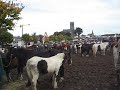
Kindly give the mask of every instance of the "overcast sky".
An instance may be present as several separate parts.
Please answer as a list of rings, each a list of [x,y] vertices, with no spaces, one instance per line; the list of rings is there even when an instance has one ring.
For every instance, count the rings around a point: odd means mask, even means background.
[[[38,35],[41,34],[45,35],[44,34],[46,31],[48,35],[50,35],[57,31],[61,31],[64,29],[69,29],[70,27],[70,22],[74,22],[75,29],[77,27],[79,27],[83,29],[83,34],[88,34],[92,32],[92,30],[93,30],[95,34],[99,35],[103,34],[116,33],[120,33],[120,0],[21,0],[26,6],[21,13],[21,15],[22,19],[18,21],[18,22],[17,26],[15,30],[11,32],[14,36],[18,36],[19,34],[21,37],[22,32],[20,27],[17,27],[21,24],[25,25],[23,29],[24,29],[24,34],[26,33],[33,34],[34,32]],[[26,25],[29,24],[31,25]]]

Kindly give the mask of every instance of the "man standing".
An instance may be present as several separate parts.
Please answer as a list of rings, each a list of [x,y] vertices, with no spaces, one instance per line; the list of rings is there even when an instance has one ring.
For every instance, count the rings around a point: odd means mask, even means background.
[[[113,53],[114,63],[115,69],[117,76],[117,85],[119,85],[120,83],[120,75],[119,77],[120,73],[120,56],[119,58],[120,50],[120,37],[116,37],[118,38],[115,38],[114,42],[115,46],[113,48]]]

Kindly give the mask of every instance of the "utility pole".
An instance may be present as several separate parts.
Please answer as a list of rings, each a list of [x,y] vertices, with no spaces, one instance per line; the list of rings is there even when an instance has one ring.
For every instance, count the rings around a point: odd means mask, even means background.
[[[30,25],[31,24],[22,25],[24,24],[20,25],[20,28],[22,28],[22,37],[23,35],[23,27],[26,26]]]

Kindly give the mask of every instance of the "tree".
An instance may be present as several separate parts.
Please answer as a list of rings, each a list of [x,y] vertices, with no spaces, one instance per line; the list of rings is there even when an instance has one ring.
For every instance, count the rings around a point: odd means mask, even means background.
[[[0,33],[2,33],[4,31],[13,30],[13,26],[14,27],[16,22],[15,21],[20,19],[22,17],[19,16],[21,11],[22,11],[23,7],[22,6],[20,7],[16,4],[12,2],[13,3],[8,2],[4,2],[0,0]]]
[[[58,41],[61,42],[59,41],[65,40],[65,36],[61,34],[59,36],[58,34],[57,41]]]
[[[13,39],[13,35],[8,32],[8,30],[13,30],[14,25],[15,27],[16,22],[15,21],[20,19],[20,15],[19,17],[21,10],[22,12],[23,6],[19,5],[17,4],[19,3],[14,3],[13,1],[11,2],[7,0],[5,2],[0,0],[0,38],[1,36],[0,43],[2,44],[11,43],[11,42]],[[6,2],[7,1],[9,2]]]
[[[22,38],[26,45],[27,45],[28,42],[30,42],[30,35],[28,34],[23,34]]]
[[[37,43],[37,38],[36,33],[33,33],[31,37],[31,41],[34,41],[32,42]]]
[[[43,35],[39,35],[39,40],[41,43],[44,36]]]
[[[59,32],[54,32],[53,36],[54,35],[56,36],[59,35]]]
[[[71,37],[67,36],[68,35],[58,34],[60,35],[55,36],[57,35],[53,35],[49,36],[49,41],[59,41],[59,42],[63,40],[67,41],[65,40],[71,40]]]
[[[56,32],[48,38],[50,39],[48,40],[53,41],[60,41],[65,40],[65,41],[73,39],[71,37],[71,33],[67,32],[60,31],[62,32]]]
[[[55,35],[51,35],[50,37],[49,35],[49,40],[51,41],[55,41],[54,40]]]
[[[72,37],[70,36],[64,35],[66,36],[64,36],[66,41],[69,40],[67,41],[72,40]]]
[[[78,40],[80,40],[80,34],[84,32],[83,31],[81,28],[77,27],[75,31],[75,34],[79,35],[78,36]]]
[[[71,37],[71,33],[70,32],[66,32],[65,35],[68,35],[66,36]]]
[[[0,42],[2,46],[7,44],[12,43],[13,39],[13,35],[10,33],[6,31],[5,31],[1,33],[0,36]]]

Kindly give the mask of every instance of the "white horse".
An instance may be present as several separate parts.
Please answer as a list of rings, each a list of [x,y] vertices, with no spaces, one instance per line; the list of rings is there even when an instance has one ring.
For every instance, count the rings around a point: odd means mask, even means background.
[[[104,42],[99,44],[97,43],[92,46],[93,55],[95,58],[98,51],[98,49],[101,53],[102,51],[102,55],[106,55],[105,54],[106,47],[110,44],[108,42]]]

